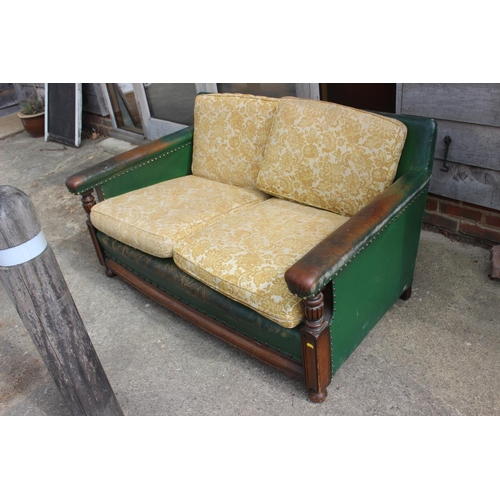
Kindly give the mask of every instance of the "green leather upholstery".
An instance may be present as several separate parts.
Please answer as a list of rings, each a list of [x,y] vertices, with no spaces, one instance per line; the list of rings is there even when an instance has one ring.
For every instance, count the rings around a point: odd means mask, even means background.
[[[69,177],[66,181],[66,185],[71,192],[79,195],[98,187],[101,191],[104,199],[113,197],[134,190],[191,173],[193,128],[189,127],[142,146],[138,147],[97,164],[90,168]]]
[[[237,332],[263,344],[267,344],[270,348],[287,356],[296,361],[300,362],[301,357],[300,338],[299,328],[287,329],[261,316],[253,310],[230,299],[215,291],[186,274],[175,265],[172,259],[163,259],[151,256],[117,241],[102,233],[98,233],[98,238],[106,255],[144,279],[150,282],[166,293],[208,316],[223,322]]]
[[[403,292],[411,288],[428,188],[432,168],[437,129],[435,122],[429,119],[398,115],[397,119],[405,123],[408,129],[408,135],[399,164],[395,182],[385,191],[351,218],[287,271],[285,278],[291,291],[303,298],[312,297],[327,286],[331,289],[333,315],[330,327],[332,372],[336,371]]]

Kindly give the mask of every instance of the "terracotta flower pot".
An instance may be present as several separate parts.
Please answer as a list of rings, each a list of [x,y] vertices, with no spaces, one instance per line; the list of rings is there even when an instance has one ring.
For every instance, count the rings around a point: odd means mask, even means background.
[[[18,116],[21,120],[26,131],[33,137],[43,137],[45,132],[45,127],[44,129],[45,121],[45,114],[44,112],[32,115],[27,115],[20,112],[19,111]]]

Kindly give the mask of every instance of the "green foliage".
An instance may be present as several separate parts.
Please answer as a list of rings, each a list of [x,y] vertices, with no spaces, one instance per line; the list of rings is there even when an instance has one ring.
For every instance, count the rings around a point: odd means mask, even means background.
[[[44,111],[44,105],[45,107],[44,99],[36,94],[27,100],[22,104],[21,113],[28,115],[32,115],[40,113]]]

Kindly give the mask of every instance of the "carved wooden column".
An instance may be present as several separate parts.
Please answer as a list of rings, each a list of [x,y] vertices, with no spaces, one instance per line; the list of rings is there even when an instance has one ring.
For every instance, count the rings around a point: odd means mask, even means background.
[[[309,391],[309,398],[314,402],[323,402],[327,396],[327,387],[331,381],[331,368],[330,335],[328,324],[325,320],[324,313],[324,297],[321,292],[309,299],[303,299],[305,314],[305,323],[301,330],[302,340],[302,350],[305,384]]]
[[[89,217],[92,208],[96,203],[93,193],[93,189],[85,192],[81,195],[81,197],[82,204]]]
[[[87,220],[86,222],[99,262],[102,266],[105,266],[105,261],[103,252],[96,235],[96,231],[90,220],[90,215],[92,207],[96,204],[95,198],[92,190],[82,193],[81,198],[82,204],[87,214]],[[113,272],[106,267],[106,275],[110,277],[116,276]]]

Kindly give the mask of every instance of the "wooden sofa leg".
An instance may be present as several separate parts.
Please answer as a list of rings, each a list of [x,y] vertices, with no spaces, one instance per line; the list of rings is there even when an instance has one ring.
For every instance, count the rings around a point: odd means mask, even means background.
[[[95,249],[99,262],[103,266],[105,266],[104,254],[97,238],[96,231],[90,220],[90,213],[92,208],[96,203],[94,196],[92,191],[87,191],[82,194],[81,198],[82,204],[84,208],[87,213],[87,221],[86,221],[89,233]],[[115,275],[110,269],[109,271],[112,274],[108,274],[108,269],[106,267],[106,275],[111,277]]]
[[[112,278],[116,276],[116,273],[113,271],[108,267],[106,267],[105,273],[107,277]]]
[[[305,323],[301,330],[302,344],[302,353],[305,383],[308,390],[311,401],[319,403],[324,401],[327,396],[327,387],[331,381],[331,366],[330,335],[328,324],[325,320],[324,315],[324,297],[321,292],[309,299],[303,299],[305,314]]]
[[[410,299],[412,292],[412,287],[410,286],[407,290],[406,289],[400,297],[400,299],[405,301]]]

